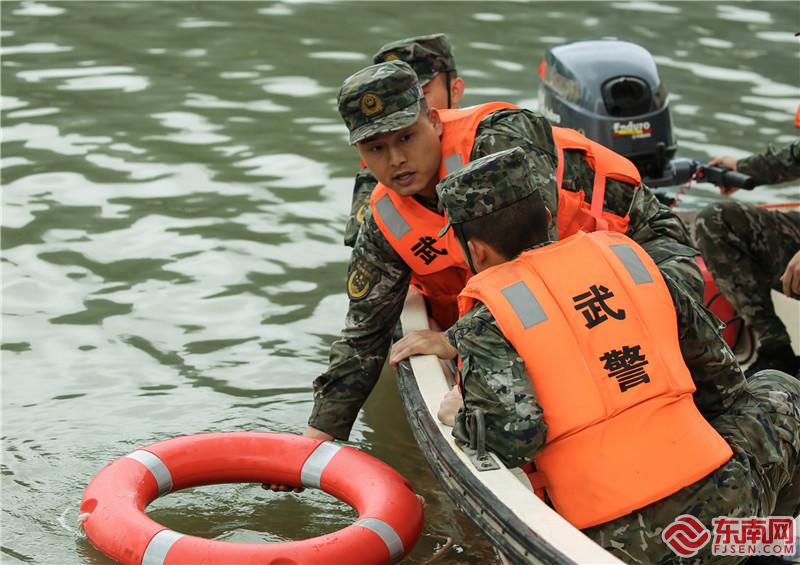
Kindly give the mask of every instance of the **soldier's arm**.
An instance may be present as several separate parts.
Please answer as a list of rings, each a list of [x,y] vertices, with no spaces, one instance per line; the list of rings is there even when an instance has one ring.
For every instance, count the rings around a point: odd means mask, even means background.
[[[557,160],[551,125],[542,115],[527,110],[517,109],[493,112],[481,121],[477,130],[471,157],[471,161],[497,152],[521,146],[527,150],[536,170],[545,172],[554,176],[542,181],[541,186],[546,187],[542,192],[545,203],[550,210],[553,218],[553,226],[550,239],[557,240],[556,222],[558,207],[558,197],[555,176]]]
[[[540,406],[522,360],[500,331],[493,317],[486,307],[480,303],[458,321],[452,334],[455,338],[461,358],[460,376],[464,407],[457,414],[453,434],[460,444],[469,444],[469,436],[466,429],[466,418],[476,409],[482,409],[485,416],[487,448],[496,454],[508,467],[516,467],[531,461],[545,443],[547,429]]]
[[[642,245],[653,242],[662,241],[679,244],[686,255],[693,256],[699,254],[694,248],[692,240],[688,230],[671,208],[660,202],[651,190],[643,184],[637,191],[629,185],[611,179],[607,183],[607,201],[619,201],[615,206],[624,214],[627,210],[630,215],[629,227],[627,235]]]
[[[782,183],[800,178],[800,140],[796,140],[778,150],[770,144],[765,152],[747,157],[737,161],[736,170],[754,178],[757,185]]]
[[[346,440],[358,413],[377,381],[389,349],[393,329],[399,318],[409,286],[410,270],[382,235],[370,212],[368,212],[351,256],[347,278],[347,290],[350,301],[344,328],[339,339],[332,344],[328,370],[314,381],[314,407],[308,423],[312,427],[332,435],[336,438]]]
[[[744,389],[745,377],[733,353],[719,332],[719,320],[701,304],[692,298],[689,291],[667,274],[662,272],[676,309],[679,341],[683,358],[697,387],[694,397],[696,405],[705,418],[709,420],[726,411],[733,403],[738,394]]]
[[[350,247],[354,247],[358,232],[366,212],[369,208],[369,203],[372,192],[377,183],[377,179],[373,175],[370,170],[366,168],[362,168],[355,176],[352,200],[351,203],[351,211],[345,229],[344,244]]]

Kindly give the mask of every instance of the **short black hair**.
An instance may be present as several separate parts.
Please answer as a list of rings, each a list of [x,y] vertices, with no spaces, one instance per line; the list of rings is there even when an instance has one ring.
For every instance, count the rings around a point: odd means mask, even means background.
[[[541,194],[537,191],[513,204],[487,215],[461,223],[459,229],[465,243],[474,238],[483,241],[507,259],[512,259],[525,250],[535,245],[549,240],[549,225],[546,208]]]

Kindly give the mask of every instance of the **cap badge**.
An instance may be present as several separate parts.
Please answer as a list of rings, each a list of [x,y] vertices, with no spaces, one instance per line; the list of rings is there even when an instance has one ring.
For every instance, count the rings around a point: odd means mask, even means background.
[[[361,111],[365,116],[370,117],[382,111],[384,107],[383,101],[381,99],[377,94],[370,92],[363,95],[360,101],[360,107]]]

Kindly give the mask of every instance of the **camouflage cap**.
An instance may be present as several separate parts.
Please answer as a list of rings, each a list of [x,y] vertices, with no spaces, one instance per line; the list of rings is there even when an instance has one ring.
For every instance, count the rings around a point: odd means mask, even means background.
[[[374,63],[396,60],[401,60],[409,64],[417,74],[421,85],[424,85],[432,79],[440,72],[447,72],[456,70],[450,42],[444,33],[406,38],[386,44],[373,56]]]
[[[438,237],[442,237],[453,224],[458,224],[488,215],[507,207],[536,192],[550,181],[551,171],[547,171],[546,175],[537,174],[527,153],[523,148],[516,147],[477,159],[442,179],[436,187],[441,207],[447,212],[448,222]]]
[[[420,101],[424,96],[416,75],[409,65],[401,61],[393,61],[369,66],[353,74],[344,81],[340,89],[337,100],[339,112],[348,128],[351,145],[376,134],[400,130],[415,123],[419,115]]]

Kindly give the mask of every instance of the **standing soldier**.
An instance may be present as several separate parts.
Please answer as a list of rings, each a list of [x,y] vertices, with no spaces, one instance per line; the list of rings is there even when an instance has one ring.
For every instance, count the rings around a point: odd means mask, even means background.
[[[464,80],[458,76],[450,42],[445,34],[433,34],[402,39],[385,45],[372,57],[375,64],[398,59],[408,63],[416,73],[429,108],[436,109],[447,109],[456,107],[464,92]],[[350,215],[345,230],[345,245],[353,247],[365,213],[369,206],[370,195],[378,182],[369,169],[364,167],[356,174]]]
[[[484,415],[486,446],[511,468],[534,463],[527,473],[563,517],[625,562],[664,563],[679,559],[662,540],[661,532],[679,516],[688,513],[710,527],[714,518],[793,517],[800,513],[800,382],[779,371],[765,371],[747,381],[707,311],[654,263],[634,241],[616,232],[581,233],[554,243],[547,236],[548,211],[544,205],[542,173],[521,149],[510,149],[472,162],[437,185],[440,201],[476,271],[459,297],[460,317],[453,330],[456,348],[441,357],[460,355],[459,381],[464,401],[453,432],[461,444],[469,444],[467,421],[479,408]],[[737,563],[745,558],[738,555],[714,558],[719,563]],[[697,555],[703,563],[711,559],[711,543]],[[421,351],[440,354],[441,347]]]
[[[350,306],[341,338],[332,345],[329,367],[314,383],[314,406],[306,433],[313,437],[346,439],[360,409],[377,381],[391,342],[392,331],[400,315],[409,285],[413,284],[424,293],[434,319],[441,328],[448,328],[457,317],[455,300],[471,273],[453,234],[437,237],[447,221],[438,208],[435,186],[449,171],[457,170],[469,161],[510,147],[521,146],[547,175],[541,179],[544,195],[559,223],[550,230],[554,240],[561,231],[610,227],[623,230],[642,243],[656,259],[690,287],[699,275],[686,228],[669,209],[661,205],[649,190],[633,178],[639,174],[628,160],[570,130],[558,132],[564,159],[558,168],[553,130],[545,117],[500,101],[460,110],[429,110],[414,71],[405,62],[393,61],[364,68],[345,80],[338,96],[339,110],[350,132],[350,140],[380,182],[373,192],[370,206],[351,257],[346,281]],[[557,189],[556,177],[562,178],[562,190]],[[593,202],[592,195],[606,195]]]
[[[702,210],[695,221],[698,245],[717,286],[753,331],[759,342],[756,361],[747,369],[748,376],[764,368],[774,368],[800,377],[800,359],[795,355],[787,330],[776,313],[770,294],[771,289],[781,290],[788,296],[800,298],[800,211],[780,212],[734,201],[711,204]],[[777,151],[771,146],[764,152],[738,160],[726,155],[709,162],[752,176],[758,185],[780,183],[800,178],[800,139]],[[731,195],[736,188],[721,187],[721,193]]]

